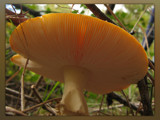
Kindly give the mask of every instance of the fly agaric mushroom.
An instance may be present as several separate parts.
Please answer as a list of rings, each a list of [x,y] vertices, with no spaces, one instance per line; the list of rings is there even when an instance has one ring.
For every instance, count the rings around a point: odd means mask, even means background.
[[[143,48],[139,42],[131,35],[119,27],[108,22],[95,18],[89,16],[73,14],[69,13],[61,13],[55,14],[47,14],[40,17],[33,18],[26,21],[20,24],[13,32],[10,38],[10,42],[12,49],[18,53],[18,54],[12,57],[11,61],[17,65],[24,67],[27,59],[29,59],[29,62],[27,66],[27,69],[57,81],[64,83],[64,92],[61,101],[57,107],[61,115],[88,115],[88,108],[83,95],[83,89],[99,94],[104,94],[109,92],[122,90],[132,84],[136,83],[144,77],[147,71],[148,65],[148,60],[145,52]]]

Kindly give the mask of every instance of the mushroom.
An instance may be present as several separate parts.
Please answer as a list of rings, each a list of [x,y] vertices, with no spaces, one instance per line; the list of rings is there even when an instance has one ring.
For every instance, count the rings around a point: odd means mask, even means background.
[[[64,91],[61,102],[57,106],[60,115],[89,115],[87,105],[85,99],[83,95],[83,90],[90,91],[99,94],[103,94],[108,93],[114,91],[118,91],[127,88],[131,84],[135,84],[144,77],[147,72],[148,66],[148,61],[147,56],[143,48],[139,42],[131,35],[127,32],[119,27],[108,22],[90,16],[67,13],[54,13],[50,14],[47,14],[40,17],[33,18],[26,21],[20,24],[13,32],[10,38],[10,44],[12,49],[19,54],[12,57],[11,61],[17,65],[24,67],[27,59],[29,59],[29,62],[26,68],[36,73],[57,81],[64,83]]]

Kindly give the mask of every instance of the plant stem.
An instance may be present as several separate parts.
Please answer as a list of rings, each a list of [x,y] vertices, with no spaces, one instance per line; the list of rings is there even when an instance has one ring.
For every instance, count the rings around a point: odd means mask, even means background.
[[[145,75],[144,79],[138,82],[138,86],[140,93],[141,97],[141,101],[143,105],[144,113],[143,115],[150,116],[154,115],[153,114],[152,108],[151,105],[149,97],[149,93],[147,84],[146,83],[147,78]]]
[[[21,111],[25,110],[24,109],[24,76],[25,72],[29,59],[27,59],[26,64],[25,64],[23,72],[21,78]]]

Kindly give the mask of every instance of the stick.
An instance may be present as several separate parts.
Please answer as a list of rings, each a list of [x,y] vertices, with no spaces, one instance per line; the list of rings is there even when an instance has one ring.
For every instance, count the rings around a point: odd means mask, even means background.
[[[145,76],[143,80],[142,78],[142,80],[138,82],[138,86],[141,98],[141,101],[143,105],[144,113],[143,115],[150,116],[154,115],[153,114],[153,113],[150,101],[149,97],[149,93],[147,84],[146,83],[147,77]]]
[[[148,58],[149,63],[149,67],[154,70],[155,70],[155,68],[153,62]]]
[[[124,96],[125,97],[130,109],[131,109],[131,112],[134,117],[134,113],[129,101],[128,97],[126,96],[123,90],[121,91]]]
[[[40,77],[36,83],[35,86],[35,88],[38,88],[39,85],[43,79],[43,76],[40,76]],[[31,91],[30,96],[34,95],[33,94],[33,91]]]
[[[132,29],[130,33],[132,33],[140,20],[145,12],[146,12],[147,8],[148,7],[146,7],[142,14],[140,16]]]
[[[105,94],[104,96],[103,94],[101,102],[99,109],[100,112],[103,104]]]
[[[41,16],[40,12],[38,12],[27,7],[23,5],[17,4],[13,4],[16,8],[21,9],[21,5],[22,6],[22,10],[25,11],[29,11],[29,13],[35,17],[40,16]]]
[[[113,12],[111,8],[108,6],[110,5],[104,4],[107,8],[107,9],[111,14],[118,22],[125,31],[127,31],[127,30],[120,20],[118,18]]]
[[[93,13],[96,17],[102,19],[103,20],[107,20],[107,21],[112,23],[116,25],[116,23],[115,23],[102,12],[101,11],[96,5],[92,4],[85,4]]]
[[[20,67],[17,72],[14,73],[11,77],[6,80],[6,84],[10,81],[20,72],[21,68],[22,67]]]
[[[35,85],[32,85],[31,88],[35,94],[37,98],[38,98],[40,102],[44,102],[43,101],[35,87]],[[53,112],[53,108],[48,104],[46,105],[44,105],[43,108],[47,110],[47,111],[51,113],[55,116],[56,114],[54,110]]]
[[[23,111],[24,113],[34,109],[43,105],[47,103],[52,102],[52,101],[62,99],[60,98],[54,98],[49,100],[48,100],[44,102],[38,104],[27,109],[26,109]],[[53,109],[53,108],[52,107],[52,109]]]
[[[147,72],[147,75],[150,79],[153,85],[154,87],[155,85],[155,81],[153,77],[151,76],[149,72]]]
[[[27,59],[26,62],[26,64],[25,64],[23,72],[21,78],[21,111],[25,110],[24,109],[24,98],[25,100],[24,93],[24,76],[25,72],[29,59]]]
[[[6,93],[10,94],[10,93],[18,98],[17,99],[19,98],[17,96],[21,94],[21,93],[17,91],[6,87],[6,89],[5,87]],[[25,99],[36,103],[40,103],[34,98],[24,94]]]
[[[117,94],[113,92],[112,92],[108,94],[107,95],[106,101],[107,101],[109,97],[110,100],[114,99],[118,101],[120,103],[126,106],[129,106],[128,102],[120,96]],[[132,108],[133,109],[137,111],[139,109],[133,104],[131,102],[130,104]],[[143,112],[144,111],[138,111],[142,116]]]
[[[148,43],[147,36],[143,28],[142,29],[142,25],[141,27],[138,23],[138,25],[142,31],[144,35],[145,41],[143,45],[142,45],[144,49],[145,45],[147,46],[147,50],[149,57],[149,59],[151,55],[150,55]]]
[[[6,112],[12,112],[22,116],[26,116],[28,115],[24,113],[11,107],[7,106],[6,107]]]
[[[117,4],[111,4],[107,5],[109,6],[112,11],[113,11],[116,5]],[[106,13],[107,15],[111,15],[111,14],[107,8]]]

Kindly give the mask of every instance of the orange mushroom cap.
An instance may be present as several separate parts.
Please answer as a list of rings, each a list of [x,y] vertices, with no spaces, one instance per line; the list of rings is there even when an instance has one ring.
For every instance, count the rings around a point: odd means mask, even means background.
[[[132,84],[136,83],[144,77],[147,72],[148,66],[148,61],[147,56],[143,48],[139,42],[131,35],[124,30],[117,26],[105,21],[93,17],[82,15],[67,13],[56,13],[52,14],[49,14],[34,18],[28,20],[20,24],[13,32],[10,38],[10,43],[13,50],[20,54],[19,55],[13,56],[11,60],[16,64],[20,66],[24,66],[27,58],[30,60],[27,69],[37,73],[43,75],[56,81],[64,82],[64,78],[63,71],[67,66],[71,66],[81,68],[86,70],[88,75],[88,79],[85,83],[84,88],[89,91],[97,93],[107,93],[109,92],[123,89]]]

